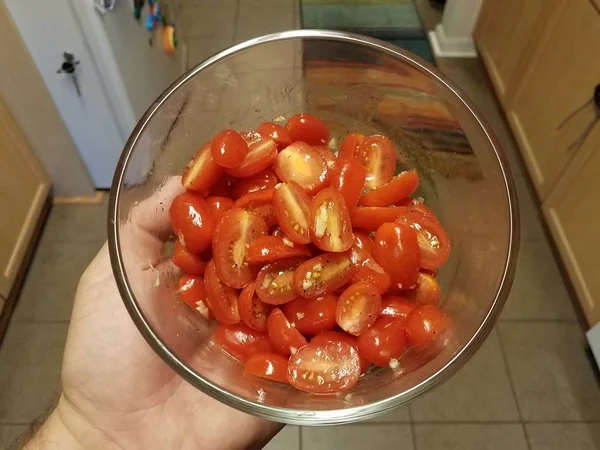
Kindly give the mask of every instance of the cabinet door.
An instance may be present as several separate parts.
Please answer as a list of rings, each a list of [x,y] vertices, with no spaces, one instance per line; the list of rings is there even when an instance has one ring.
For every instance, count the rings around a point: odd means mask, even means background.
[[[17,125],[0,99],[0,211],[0,279],[0,296],[7,297],[20,267],[28,245],[40,217],[49,189],[49,181],[47,175],[36,159]]]

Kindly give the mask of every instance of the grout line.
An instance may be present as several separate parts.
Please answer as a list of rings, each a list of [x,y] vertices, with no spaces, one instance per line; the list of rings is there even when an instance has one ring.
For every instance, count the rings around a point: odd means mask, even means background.
[[[506,354],[502,340],[500,331],[496,328],[496,335],[500,347],[502,358],[507,376],[509,380],[509,383],[513,397],[518,413],[522,423],[524,420],[519,401],[514,384],[513,378],[510,372],[509,366]]]
[[[233,31],[234,29],[233,36],[234,45],[238,43],[238,25],[237,27],[240,11],[240,0],[236,0],[236,7],[234,16]]]
[[[600,420],[594,421],[559,420],[549,420],[507,421],[472,421],[416,421],[411,424],[414,425],[500,425],[543,424],[600,424]],[[375,423],[367,422],[359,422],[357,423],[346,424],[353,426],[357,425],[361,426],[380,425],[408,425],[408,422],[379,422]]]
[[[519,323],[572,323],[578,323],[577,318],[569,319],[554,319],[548,318],[532,319],[524,318],[514,319],[516,318],[511,319],[507,319],[499,318],[496,322],[508,323],[512,322]]]
[[[418,450],[416,436],[415,429],[415,425],[411,420],[410,427],[410,432],[412,443],[413,450]]]
[[[298,446],[299,450],[302,450],[303,446],[302,438],[302,434],[303,426],[298,426],[298,435],[299,441],[298,439],[299,444]]]
[[[523,423],[521,424],[525,439],[526,444],[528,449],[531,450],[532,448],[531,444],[527,431],[524,421]]]

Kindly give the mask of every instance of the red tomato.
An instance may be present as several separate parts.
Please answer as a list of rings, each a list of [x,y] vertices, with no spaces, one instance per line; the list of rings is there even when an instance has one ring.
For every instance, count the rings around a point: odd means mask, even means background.
[[[413,346],[417,351],[422,350],[434,341],[436,337],[446,330],[448,323],[447,317],[443,312],[433,305],[424,305],[416,308],[410,313],[406,321],[406,334],[409,344]]]
[[[244,370],[246,373],[273,381],[289,384],[287,379],[288,365],[288,359],[275,353],[266,353],[262,354],[258,354],[253,356],[246,362]]]
[[[218,222],[225,212],[231,209],[234,203],[234,201],[226,197],[213,196],[205,198],[205,200],[208,207],[216,222]]]
[[[335,331],[325,331],[327,332],[320,333],[313,337],[310,343],[316,343],[314,344],[329,342],[342,342],[352,346],[359,355],[360,369],[361,374],[365,372],[370,366],[370,362],[363,357],[358,351],[357,338],[345,332]]]
[[[181,244],[192,252],[197,254],[200,253],[210,245],[215,227],[215,221],[204,199],[199,195],[193,192],[188,191],[181,194],[174,198],[169,210],[169,214],[173,230]]]
[[[307,344],[306,338],[298,331],[291,324],[279,308],[274,308],[269,315],[267,326],[268,326],[268,335],[272,345],[276,352],[284,356],[289,356],[290,354],[294,354],[302,347]]]
[[[267,333],[260,332],[252,329],[243,324],[226,325],[220,324],[217,328],[214,335],[215,342],[227,353],[242,362],[246,362],[254,355],[264,353],[272,353],[273,349],[268,337]]]
[[[374,252],[374,243],[369,235],[361,231],[354,231],[354,246],[355,246],[364,250],[372,256]]]
[[[353,236],[350,218],[344,199],[340,193],[331,188],[325,188],[315,196],[311,203],[311,234],[313,243],[321,250],[335,252],[342,252],[348,250],[353,244]]]
[[[214,234],[213,247],[213,254],[217,273],[222,282],[233,288],[242,288],[256,277],[258,269],[248,265],[247,256],[247,249],[257,238],[267,234],[267,227],[264,220],[258,215],[238,208],[233,208],[223,216]]]
[[[314,335],[326,331],[332,330],[336,327],[335,311],[338,299],[333,295],[328,295],[314,299],[308,299],[299,297],[281,306],[282,311],[288,319],[300,333],[307,335]]]
[[[264,139],[264,138],[261,134],[256,131],[250,130],[245,130],[241,132],[240,131],[240,136],[245,140],[248,146],[252,146],[251,145],[260,141]]]
[[[342,143],[339,150],[338,155],[338,159],[355,159],[358,150],[367,137],[359,133],[354,133],[347,136]]]
[[[228,169],[227,172],[230,176],[240,178],[252,176],[257,174],[271,166],[277,155],[277,145],[273,139],[264,139],[251,144],[245,157],[237,167]]]
[[[339,299],[336,309],[336,322],[343,330],[353,335],[357,336],[365,332],[373,324],[380,314],[382,306],[380,294],[372,284],[365,282],[359,282],[352,285],[343,292]]]
[[[342,392],[351,388],[356,384],[360,375],[360,362],[358,352],[349,344],[339,341],[307,344],[291,357],[288,363],[288,379],[291,385],[302,391],[322,394]]]
[[[241,292],[239,298],[238,305],[241,321],[249,327],[255,330],[263,332],[267,332],[267,321],[271,308],[271,307],[260,300],[255,294],[255,287],[253,283],[249,283]]]
[[[206,292],[206,303],[210,311],[219,322],[223,324],[234,324],[240,322],[240,316],[238,306],[238,295],[236,290],[225,285],[218,277],[215,267],[214,260],[210,260],[206,267],[204,281]]]
[[[273,188],[280,182],[277,176],[273,170],[269,168],[263,171],[249,177],[236,180],[231,187],[231,194],[234,199],[238,199],[244,195],[261,190]]]
[[[273,205],[273,200],[274,189],[266,189],[247,194],[240,198],[234,203],[233,208],[239,208],[254,213],[262,218],[268,227],[274,226],[277,222]]]
[[[322,156],[326,163],[328,168],[331,168],[336,161],[337,159],[335,154],[330,150],[328,146],[324,145],[317,145],[313,146],[314,151],[315,150]]]
[[[409,294],[416,304],[421,305],[437,305],[440,298],[440,286],[434,277],[430,274],[420,272],[418,276],[416,288],[412,291]]]
[[[326,185],[328,181],[328,168],[325,160],[319,153],[307,144],[303,142],[295,142],[279,152],[275,160],[273,167],[279,178],[283,181],[295,181],[308,193],[314,193],[318,191]]]
[[[356,153],[356,158],[365,168],[367,172],[365,187],[369,189],[374,189],[387,183],[392,180],[396,167],[396,155],[393,143],[388,138],[379,135],[375,135],[367,138],[360,146]]]
[[[354,211],[362,192],[366,176],[366,170],[359,162],[354,159],[340,159],[331,167],[329,175],[330,181],[330,187],[339,191],[345,199],[346,205],[350,213]]]
[[[287,237],[279,225],[277,225],[271,230],[270,231],[270,235],[272,236],[279,237],[284,238],[282,237]],[[274,197],[275,199],[275,195],[274,193]]]
[[[375,237],[375,259],[381,266],[391,277],[393,286],[399,289],[409,289],[416,285],[419,269],[419,247],[417,237],[417,233],[411,228],[405,224],[385,223],[377,230]]]
[[[401,296],[387,295],[382,298],[382,307],[381,316],[383,317],[398,318],[407,319],[408,315],[418,306],[406,298]]]
[[[230,129],[227,129],[217,134],[214,138],[211,145],[211,153],[216,164],[226,168],[233,168],[239,166],[248,152],[248,145],[242,136],[235,131]]]
[[[411,198],[407,198],[401,201],[397,202],[396,201],[396,205],[401,206],[406,206],[408,211],[415,211],[420,213],[431,218],[436,221],[439,222],[433,211],[422,202],[418,200]]]
[[[211,149],[211,141],[201,147],[187,165],[182,174],[182,184],[186,189],[204,193],[214,185],[224,174],[224,169],[215,162],[212,156]]]
[[[265,303],[273,305],[279,305],[290,301],[297,297],[293,282],[294,276],[294,272],[302,260],[298,259],[292,260],[283,260],[268,264],[262,267],[257,276],[255,286],[258,297]]]
[[[353,227],[371,231],[376,231],[383,223],[392,222],[407,212],[407,208],[402,206],[397,207],[357,207],[354,211],[351,217],[351,220]]]
[[[263,236],[259,238],[248,248],[247,259],[249,263],[266,263],[288,258],[299,257],[311,257],[311,250],[305,245],[300,244],[296,244],[286,237],[267,236]]]
[[[206,302],[206,293],[204,285],[204,281],[201,277],[190,275],[183,275],[178,282],[178,292],[182,300],[188,305],[195,309],[197,308],[199,302]]]
[[[374,325],[363,334],[359,336],[357,341],[360,354],[372,363],[379,366],[384,367],[388,366],[394,368],[398,365],[398,360],[406,351],[408,347],[405,331],[405,320],[397,318],[382,317],[376,321]]]
[[[351,248],[351,259],[356,271],[352,278],[354,282],[364,281],[373,285],[377,290],[381,294],[385,293],[391,286],[391,278],[389,274],[385,272],[383,268],[375,261],[374,257],[362,249],[355,245]]]
[[[417,212],[408,212],[395,221],[406,224],[417,231],[418,242],[420,253],[420,266],[425,269],[436,269],[443,265],[448,259],[450,252],[450,241],[443,227],[436,221],[429,217]]]
[[[407,171],[403,171],[393,180],[383,185],[364,194],[360,199],[360,204],[364,206],[388,206],[398,202],[406,198],[415,191],[419,184],[419,178],[417,173],[414,169]]]
[[[293,281],[296,292],[301,296],[307,298],[316,298],[334,292],[348,282],[355,272],[350,256],[350,251],[340,253],[324,253],[301,264],[294,272]]]
[[[259,126],[256,131],[265,139],[269,138],[275,141],[279,149],[282,149],[289,145],[293,142],[290,134],[288,130],[282,126],[271,122],[262,122]]]
[[[227,198],[231,197],[230,188],[231,183],[231,179],[229,176],[223,175],[217,181],[208,191],[206,194],[206,197],[216,197]]]
[[[316,117],[305,113],[303,114],[297,114],[290,117],[285,127],[289,132],[294,142],[299,141],[305,142],[309,145],[324,145],[328,143],[330,134],[324,123]]]
[[[311,242],[310,229],[310,199],[299,185],[293,181],[281,183],[276,189],[273,198],[273,204],[277,220],[284,233],[293,241],[300,244],[306,244]]]
[[[202,275],[204,272],[206,263],[200,256],[192,253],[183,246],[179,241],[175,241],[172,259],[174,264],[181,269],[187,274],[192,275]]]

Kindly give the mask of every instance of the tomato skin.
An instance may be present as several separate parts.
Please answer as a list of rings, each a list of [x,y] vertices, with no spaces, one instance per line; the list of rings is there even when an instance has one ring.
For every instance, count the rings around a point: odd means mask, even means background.
[[[247,194],[265,189],[273,188],[280,182],[277,176],[273,170],[269,168],[254,175],[248,177],[235,180],[231,187],[231,195],[233,199],[238,199]]]
[[[193,253],[199,254],[210,245],[215,227],[215,221],[204,199],[199,195],[193,192],[187,191],[174,198],[169,210],[169,214],[173,230],[182,245],[188,249]]]
[[[375,323],[382,309],[381,297],[378,291],[372,284],[363,281],[353,284],[344,291],[340,297],[336,309],[336,322],[342,329],[352,335],[358,336],[365,332],[371,326]]]
[[[387,295],[382,297],[382,306],[381,317],[400,318],[406,320],[408,316],[417,306],[417,305],[406,298],[401,296],[391,295]]]
[[[360,354],[372,363],[382,367],[392,366],[391,361],[399,358],[405,353],[409,346],[407,341],[405,328],[406,324],[405,320],[397,318],[382,317],[376,321],[372,327],[359,337],[357,341]]]
[[[396,155],[393,143],[388,138],[378,135],[374,135],[365,139],[356,152],[356,158],[365,168],[367,172],[365,187],[369,189],[374,189],[387,183],[392,180],[396,167]]]
[[[273,349],[267,334],[254,330],[244,324],[227,325],[220,324],[217,328],[214,335],[215,342],[227,353],[239,361],[243,362],[247,362],[253,355],[267,353],[272,353]]]
[[[405,199],[415,191],[419,185],[419,178],[417,173],[414,169],[407,171],[401,172],[395,179],[381,186],[366,193],[360,197],[360,204],[363,206],[388,206]]]
[[[359,162],[353,159],[340,159],[331,167],[329,175],[330,183],[330,187],[339,191],[345,200],[348,211],[352,213],[359,202],[367,174],[366,170]]]
[[[235,131],[230,129],[226,129],[217,134],[214,138],[211,145],[211,153],[216,164],[226,168],[233,168],[239,166],[248,152],[248,146],[245,140]]]
[[[408,316],[406,322],[406,334],[409,344],[418,351],[422,350],[434,341],[436,337],[440,335],[448,326],[448,320],[446,315],[439,309],[432,305],[423,305],[414,309]]]
[[[278,177],[283,181],[296,181],[308,194],[313,194],[317,192],[327,184],[329,179],[328,172],[328,167],[324,158],[315,150],[309,145],[304,142],[295,142],[279,152],[273,165],[275,171]]]
[[[178,292],[181,298],[186,304],[195,309],[200,301],[204,303],[206,300],[206,293],[204,285],[204,281],[202,277],[184,274],[180,279],[178,283]]]
[[[367,137],[359,133],[354,133],[347,136],[342,143],[339,150],[338,155],[338,159],[355,159],[358,150]]]
[[[255,283],[256,293],[261,300],[266,303],[272,305],[280,305],[291,301],[298,296],[294,288],[294,272],[297,267],[301,263],[302,259],[289,259],[274,262],[263,266],[258,273]]]
[[[298,257],[311,257],[311,250],[305,245],[294,243],[286,237],[268,236],[260,236],[248,249],[247,258],[248,262],[253,264],[258,263],[267,263],[282,259]]]
[[[377,290],[381,294],[385,293],[390,287],[392,282],[391,277],[375,260],[373,256],[368,253],[364,250],[355,245],[351,248],[351,258],[352,262],[355,267],[355,273],[352,278],[353,281],[358,282],[363,281],[372,284]]]
[[[237,324],[240,320],[240,316],[238,306],[238,295],[236,290],[224,284],[217,275],[214,260],[210,260],[206,267],[204,280],[204,284],[206,291],[206,303],[210,311],[216,319],[222,324]]]
[[[429,217],[437,222],[439,222],[434,212],[422,202],[418,200],[411,198],[406,198],[396,203],[397,206],[406,206],[408,212],[417,212]]]
[[[265,139],[269,138],[274,140],[278,148],[282,149],[289,145],[293,142],[290,134],[288,130],[282,126],[271,122],[262,122],[259,126],[256,131]]]
[[[328,143],[330,134],[325,124],[318,118],[309,114],[304,113],[302,114],[297,114],[290,117],[285,127],[289,132],[294,142],[299,141],[305,142],[309,145],[325,145]]]
[[[249,374],[270,380],[282,383],[289,384],[287,377],[288,365],[288,359],[275,353],[261,353],[253,356],[246,361],[244,371]]]
[[[202,193],[210,189],[224,174],[224,169],[215,162],[212,156],[211,149],[211,142],[208,142],[199,149],[187,165],[182,174],[182,184],[186,189]]]
[[[324,145],[316,145],[312,147],[312,148],[318,152],[323,158],[325,161],[328,168],[331,168],[333,165],[337,160],[337,158],[335,154],[330,150],[328,146]]]
[[[290,240],[299,244],[307,244],[311,242],[310,229],[311,215],[310,202],[309,198],[300,185],[292,181],[281,183],[275,190],[273,197],[273,204],[278,224]]]
[[[235,201],[233,208],[239,208],[256,214],[262,218],[268,227],[274,226],[277,222],[272,200],[275,189],[264,189],[259,191],[247,194]]]
[[[374,242],[368,234],[361,231],[354,231],[354,246],[355,246],[364,250],[372,256],[374,252]]]
[[[329,341],[331,342],[313,343],[307,344],[291,357],[288,363],[288,379],[291,385],[302,391],[322,394],[343,392],[353,387],[357,382],[360,375],[360,362],[358,352],[350,345],[341,341]]]
[[[279,308],[274,308],[270,313],[267,324],[269,338],[274,349],[278,353],[284,356],[288,356],[297,352],[302,347],[307,344],[306,338],[297,330],[294,328]]]
[[[419,269],[419,247],[417,239],[417,233],[407,225],[395,223],[384,223],[377,231],[375,237],[375,259],[379,264],[391,277],[393,286],[399,289],[409,289],[416,285]]]
[[[223,175],[218,179],[216,183],[212,185],[210,189],[206,193],[206,198],[212,197],[231,198],[230,187],[232,181],[230,177]]]
[[[357,351],[359,355],[360,373],[364,373],[370,366],[370,362],[365,358],[361,355],[358,349],[357,338],[345,332],[335,331],[325,331],[327,332],[320,333],[316,335],[312,338],[311,343],[338,342],[343,342],[353,347]]]
[[[249,327],[255,330],[263,332],[267,332],[267,320],[271,310],[271,307],[260,300],[255,293],[255,287],[253,283],[251,283],[244,287],[239,296],[238,305],[241,321]]]
[[[351,279],[355,272],[350,256],[350,251],[340,253],[324,253],[301,264],[294,272],[293,281],[296,292],[301,296],[307,298],[315,298],[332,293],[343,286]]]
[[[408,294],[413,301],[418,305],[437,305],[441,296],[440,287],[433,275],[419,272],[416,288]]]
[[[248,151],[245,157],[237,167],[227,169],[226,171],[230,176],[238,178],[248,177],[259,173],[265,170],[271,166],[277,155],[277,145],[273,139],[262,139],[249,145]]]
[[[174,250],[172,258],[174,264],[181,269],[188,275],[203,275],[206,264],[204,260],[198,255],[194,254],[187,249],[177,240],[174,245]]]
[[[296,330],[305,335],[313,335],[334,329],[336,325],[335,311],[338,300],[336,296],[331,294],[313,299],[308,299],[299,297],[281,306],[281,310],[291,323],[295,325]]]
[[[425,269],[432,270],[441,267],[447,260],[449,256],[451,244],[448,236],[442,226],[437,221],[418,212],[413,211],[406,213],[397,219],[395,223],[404,223],[417,231],[419,250],[420,248],[420,266]]]
[[[231,209],[234,203],[232,199],[226,197],[214,196],[210,196],[205,199],[207,205],[210,211],[216,222],[218,222],[224,214],[226,212]]]
[[[331,188],[325,188],[314,197],[311,203],[311,230],[312,242],[321,250],[333,252],[342,252],[348,250],[352,246],[354,237],[353,238],[352,227],[349,214],[343,197],[339,192]]]
[[[402,216],[407,213],[407,208],[402,206],[394,207],[362,207],[358,206],[354,211],[351,217],[351,220],[353,227],[375,232],[383,223],[389,222],[393,222]]]

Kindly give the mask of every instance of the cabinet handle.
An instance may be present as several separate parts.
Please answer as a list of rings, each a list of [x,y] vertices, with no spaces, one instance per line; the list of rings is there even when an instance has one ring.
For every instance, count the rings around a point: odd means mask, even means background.
[[[576,115],[591,105],[594,108],[595,116],[589,124],[585,128],[576,141],[571,144],[566,150],[578,150],[583,144],[592,130],[600,119],[600,84],[595,86],[592,98],[576,109],[572,112],[561,122],[557,128],[558,131]]]

